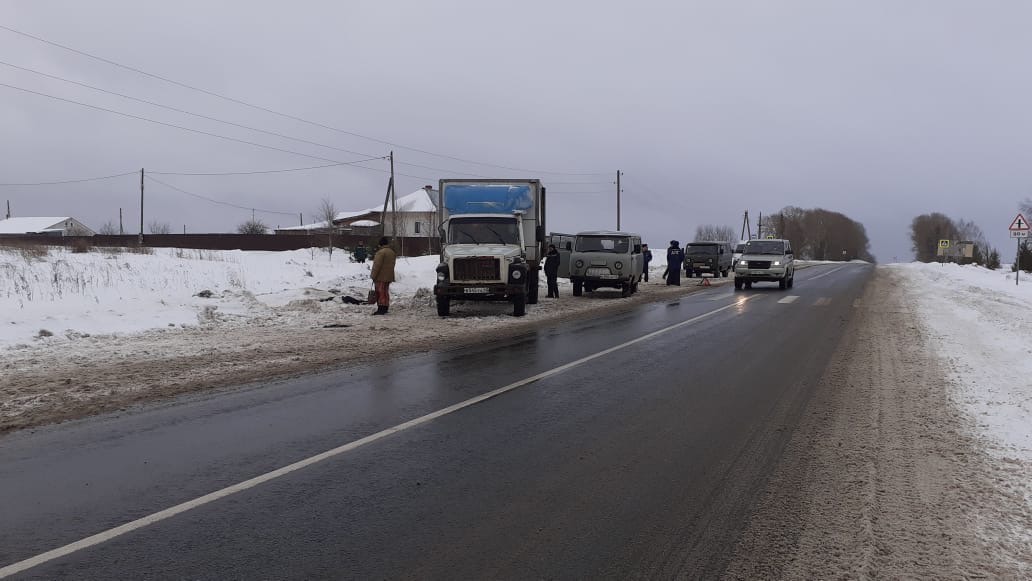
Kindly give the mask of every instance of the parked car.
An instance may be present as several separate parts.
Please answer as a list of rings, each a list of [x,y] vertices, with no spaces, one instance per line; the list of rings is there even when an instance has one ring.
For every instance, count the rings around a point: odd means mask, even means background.
[[[745,246],[743,255],[735,267],[735,279],[734,284],[737,291],[743,288],[752,288],[753,283],[762,281],[777,282],[780,288],[784,289],[792,287],[794,283],[794,256],[790,241],[782,239],[758,239],[748,241]]]
[[[620,289],[624,298],[637,291],[638,285],[642,278],[644,262],[640,235],[628,232],[598,231],[578,233],[573,241],[567,243],[567,248],[571,250],[570,259],[570,279],[573,285],[573,296],[580,296],[584,290],[591,292],[598,288],[607,287]]]
[[[691,279],[696,273],[701,277],[703,273],[709,273],[714,277],[721,276],[727,277],[733,267],[731,243],[720,241],[697,241],[685,245],[684,252],[685,256],[684,265],[686,276]]]

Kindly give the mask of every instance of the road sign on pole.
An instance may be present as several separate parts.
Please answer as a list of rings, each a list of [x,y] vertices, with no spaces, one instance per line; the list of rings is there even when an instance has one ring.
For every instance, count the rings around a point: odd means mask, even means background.
[[[1012,222],[1008,229],[1011,231],[1021,231],[1028,232],[1030,229],[1028,222],[1020,212]]]
[[[1022,239],[1027,239],[1029,236],[1030,225],[1023,215],[1020,212],[1014,219],[1009,227],[1010,236],[1017,239],[1017,248],[1015,268],[1015,281],[1018,286],[1019,280],[1021,268],[1020,264]]]

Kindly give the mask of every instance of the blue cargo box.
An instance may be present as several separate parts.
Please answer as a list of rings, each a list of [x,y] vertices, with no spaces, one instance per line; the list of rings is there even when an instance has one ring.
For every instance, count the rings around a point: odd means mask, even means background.
[[[444,209],[450,214],[463,214],[486,213],[511,214],[520,211],[528,214],[534,207],[534,193],[531,186],[526,184],[447,184],[442,192]]]

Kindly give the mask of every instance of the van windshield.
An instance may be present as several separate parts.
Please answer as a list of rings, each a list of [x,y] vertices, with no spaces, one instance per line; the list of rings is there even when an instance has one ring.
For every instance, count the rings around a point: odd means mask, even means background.
[[[695,245],[689,244],[685,249],[685,254],[690,256],[699,255],[709,255],[718,254],[718,246],[713,244],[707,245]]]
[[[576,251],[581,252],[597,252],[618,253],[623,254],[628,253],[630,248],[629,239],[625,237],[587,236],[582,236],[577,238],[575,246]]]

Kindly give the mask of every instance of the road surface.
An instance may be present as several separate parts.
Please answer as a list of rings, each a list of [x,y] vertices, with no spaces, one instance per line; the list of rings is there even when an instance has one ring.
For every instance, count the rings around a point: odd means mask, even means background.
[[[6,436],[0,442],[0,568],[18,579],[559,578],[714,577],[726,570],[730,553],[841,337],[873,268],[852,263],[799,270],[793,290],[762,283],[739,293],[723,286],[619,314],[565,324],[498,343],[400,357],[369,366],[355,367]],[[282,474],[269,472],[308,460]],[[223,489],[224,497],[203,498]]]

